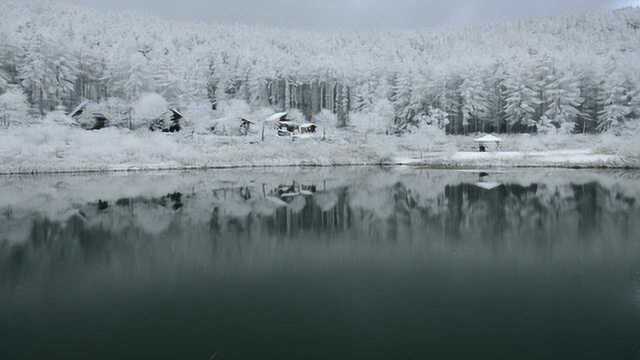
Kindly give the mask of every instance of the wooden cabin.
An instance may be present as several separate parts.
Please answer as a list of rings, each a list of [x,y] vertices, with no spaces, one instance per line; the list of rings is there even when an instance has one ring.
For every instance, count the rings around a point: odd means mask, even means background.
[[[97,104],[90,101],[85,101],[78,105],[71,113],[70,111],[69,116],[80,125],[80,127],[86,130],[99,130],[104,128],[108,126],[110,122],[108,116],[103,113],[91,110],[97,110]]]
[[[279,137],[280,136],[307,135],[313,134],[317,132],[318,126],[313,123],[309,123],[299,124],[292,121],[287,118],[288,113],[284,112],[285,113],[277,113],[268,118],[266,122],[273,122],[278,132]]]
[[[255,125],[255,123],[251,121],[244,118],[241,118],[240,130],[240,134],[243,136],[249,135],[248,134],[252,125]]]
[[[185,118],[182,113],[178,110],[174,108],[170,108],[157,118],[158,119],[153,120],[149,128],[150,131],[159,131],[167,133],[172,133],[181,131],[182,127],[181,124],[181,120]]]

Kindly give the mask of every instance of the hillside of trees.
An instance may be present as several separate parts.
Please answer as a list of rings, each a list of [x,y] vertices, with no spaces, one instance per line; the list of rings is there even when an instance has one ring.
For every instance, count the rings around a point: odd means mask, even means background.
[[[467,134],[481,131],[507,133],[562,131],[580,133],[595,133],[618,128],[640,119],[640,8],[580,14],[566,17],[540,18],[447,31],[345,32],[310,32],[259,27],[180,22],[131,13],[110,13],[48,0],[2,0],[3,16],[0,25],[0,113],[4,124],[33,121],[56,109],[70,111],[86,99],[116,107],[121,114],[145,93],[159,93],[173,106],[183,109],[203,106],[213,112],[225,101],[242,100],[253,109],[269,107],[275,111],[298,109],[310,120],[324,109],[336,114],[338,126],[349,126],[354,114],[375,114],[386,108],[384,123],[370,125],[382,131],[403,130],[426,123],[441,127],[451,134]],[[30,117],[19,117],[20,112],[28,113]]]

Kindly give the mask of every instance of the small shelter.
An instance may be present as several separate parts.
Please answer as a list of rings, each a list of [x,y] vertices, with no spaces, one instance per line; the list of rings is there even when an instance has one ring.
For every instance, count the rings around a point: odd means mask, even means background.
[[[178,132],[182,130],[181,121],[184,117],[182,113],[178,110],[174,108],[169,108],[167,111],[160,115],[157,119],[153,120],[148,130],[155,131],[160,131],[168,133]]]
[[[298,129],[298,125],[293,122],[287,118],[288,112],[278,113],[274,114],[267,118],[267,122],[273,123],[275,127],[278,131],[278,136],[289,136]]]
[[[248,134],[251,128],[255,123],[251,121],[244,118],[241,118],[240,130],[240,134],[243,136],[249,135]]]
[[[502,139],[490,134],[483,136],[474,140],[479,146],[479,151],[481,152],[494,151],[498,151],[502,142]]]
[[[96,103],[87,100],[78,105],[68,116],[74,119],[84,130],[99,130],[104,128],[108,126],[110,121],[108,116],[101,112],[93,111],[98,109],[98,107]]]
[[[306,123],[299,126],[299,130],[300,134],[311,134],[316,133],[317,129],[317,125],[313,123]]]

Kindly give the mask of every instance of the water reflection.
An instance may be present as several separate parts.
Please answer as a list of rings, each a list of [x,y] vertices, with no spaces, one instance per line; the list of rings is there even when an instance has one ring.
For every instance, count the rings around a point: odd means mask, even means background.
[[[405,342],[390,337],[389,346],[414,346],[428,342],[438,348],[438,331],[447,329],[461,341],[471,339],[458,332],[459,326],[482,327],[491,322],[500,336],[507,336],[513,324],[494,323],[498,317],[516,319],[524,314],[514,307],[528,305],[545,323],[520,319],[545,341],[551,341],[539,332],[557,317],[576,316],[573,324],[557,323],[556,331],[565,335],[588,320],[572,313],[571,306],[593,311],[605,304],[613,311],[607,318],[623,321],[617,333],[623,345],[615,355],[626,354],[640,315],[629,312],[628,293],[636,293],[633,307],[637,310],[637,280],[630,280],[638,269],[640,222],[638,173],[544,170],[497,173],[394,169],[327,169],[290,172],[268,171],[237,171],[173,174],[23,178],[4,178],[0,194],[0,289],[4,323],[15,328],[21,319],[12,314],[38,314],[58,325],[57,312],[87,303],[85,315],[99,305],[137,298],[143,308],[165,296],[188,308],[195,298],[207,299],[208,305],[196,306],[201,315],[213,322],[226,321],[226,335],[207,328],[218,341],[231,347],[243,336],[238,328],[245,316],[218,313],[237,306],[237,311],[281,311],[273,301],[289,293],[280,321],[299,309],[318,325],[327,314],[317,306],[343,308],[330,315],[346,327],[333,330],[372,346],[372,338],[361,339],[352,332],[369,320],[384,325],[381,312],[414,328]],[[484,310],[489,319],[472,310],[497,301],[504,309]],[[297,329],[282,330],[277,341],[290,341]],[[272,356],[292,355],[267,346]],[[328,333],[311,332],[322,339],[332,339]],[[167,313],[158,311],[153,316],[166,320]],[[372,337],[391,335],[373,330]],[[527,339],[503,338],[516,344]],[[412,323],[414,318],[437,323]],[[331,343],[344,351],[347,344]],[[557,306],[565,316],[548,309]],[[430,354],[416,347],[415,354]],[[575,341],[593,338],[584,334]],[[336,355],[327,350],[317,355]],[[467,314],[465,321],[454,314]],[[297,316],[289,321],[302,324]]]
[[[301,182],[239,185],[230,184],[212,189],[177,190],[158,196],[134,196],[120,197],[116,194],[79,203],[57,204],[58,209],[40,209],[41,203],[3,207],[0,231],[2,275],[11,277],[51,263],[49,272],[63,266],[81,266],[114,258],[123,259],[135,254],[135,262],[140,263],[157,252],[184,250],[183,256],[194,256],[205,265],[217,257],[241,256],[250,253],[267,261],[278,253],[262,251],[266,248],[304,251],[303,243],[315,252],[344,246],[361,249],[365,255],[390,248],[409,256],[432,256],[461,251],[478,259],[506,256],[522,260],[531,260],[543,256],[548,262],[559,257],[573,258],[577,254],[596,258],[606,253],[622,256],[639,245],[632,235],[639,233],[637,194],[630,181],[608,186],[596,181],[579,181],[586,173],[573,173],[576,178],[553,183],[514,181],[521,173],[507,177],[480,173],[480,181],[457,182],[461,174],[448,173],[434,179],[426,171],[409,174],[387,174],[384,182],[358,185],[342,184],[327,187],[327,179],[320,178]],[[477,175],[467,174],[470,180]],[[145,252],[138,250],[143,245]]]

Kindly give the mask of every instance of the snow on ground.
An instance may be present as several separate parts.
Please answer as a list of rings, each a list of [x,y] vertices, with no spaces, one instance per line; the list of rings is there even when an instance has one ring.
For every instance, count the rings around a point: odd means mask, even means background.
[[[0,131],[0,174],[23,173],[181,169],[243,167],[366,165],[412,165],[461,168],[474,167],[638,167],[637,160],[602,146],[603,137],[578,135],[567,137],[541,136],[518,136],[506,137],[502,153],[474,153],[473,137],[441,137],[433,138],[417,135],[401,137],[359,133],[349,130],[328,132],[325,140],[318,138],[293,140],[275,136],[269,128],[264,143],[256,133],[246,137],[236,136],[219,136],[186,131],[180,134],[151,133],[145,130],[131,131],[124,129],[110,128],[99,131],[85,131],[80,129],[53,125],[49,126],[13,127]]]
[[[448,157],[437,154],[426,154],[425,158],[415,159],[399,158],[396,163],[406,165],[438,166],[447,167],[460,167],[464,168],[473,167],[540,167],[615,168],[629,167],[628,163],[619,155],[596,154],[591,150],[583,149],[581,150],[568,150],[525,152],[497,152],[491,153],[469,152],[458,152]]]

